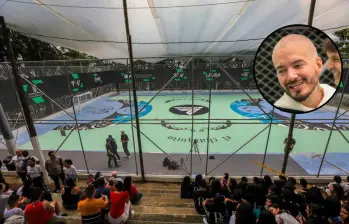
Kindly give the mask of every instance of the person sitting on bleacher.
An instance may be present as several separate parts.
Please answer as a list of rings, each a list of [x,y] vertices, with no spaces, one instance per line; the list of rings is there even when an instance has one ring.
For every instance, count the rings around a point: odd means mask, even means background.
[[[202,204],[205,210],[206,216],[203,220],[205,224],[216,224],[224,222],[224,220],[227,220],[226,206],[225,202],[224,197],[223,195],[218,194],[213,198],[204,200],[203,204]]]
[[[102,209],[104,209],[108,207],[109,201],[108,197],[106,195],[102,195],[102,197],[98,199],[94,198],[96,191],[94,186],[90,185],[85,189],[84,196],[85,200],[80,200],[78,204],[78,209],[81,215],[82,221],[83,224],[98,224],[103,223],[104,219],[104,215]]]
[[[116,191],[110,193],[111,207],[110,211],[108,214],[108,222],[111,224],[117,224],[124,223],[130,218],[134,215],[134,211],[132,210],[132,206],[131,204],[129,195],[127,191],[124,191],[124,186],[122,182],[118,181],[115,186],[116,190]]]
[[[205,211],[203,205],[202,206],[203,201],[207,199],[207,198],[211,198],[211,193],[208,191],[205,179],[201,179],[199,183],[199,189],[196,191],[194,191],[193,198],[196,210],[199,214],[205,214]]]
[[[255,224],[256,222],[255,215],[254,217],[253,211],[253,207],[250,203],[246,202],[242,202],[244,203],[241,203],[237,206],[236,213],[232,216],[230,218],[229,224]]]
[[[180,197],[183,198],[192,198],[193,194],[193,186],[190,181],[191,181],[189,176],[185,176],[181,184],[181,188]]]
[[[103,195],[106,195],[110,200],[110,189],[108,188],[106,188],[105,179],[104,177],[100,177],[94,181],[93,185],[95,186],[96,190],[95,198],[99,198]]]
[[[65,209],[70,210],[75,210],[77,209],[77,205],[79,201],[81,192],[80,188],[78,187],[73,179],[69,178],[66,181],[66,185],[61,188],[62,204]]]
[[[19,207],[20,204],[23,203],[24,198],[20,198],[19,196],[14,194],[9,197],[8,204],[4,212],[4,219],[7,220],[16,215],[16,216],[20,216],[23,218],[21,219],[19,217],[15,217],[15,220],[22,220],[23,222],[24,218],[24,211],[20,208]]]
[[[130,200],[133,205],[137,204],[141,199],[143,196],[142,192],[139,191],[136,186],[133,182],[131,176],[126,176],[124,180],[124,190],[128,192],[130,197]]]

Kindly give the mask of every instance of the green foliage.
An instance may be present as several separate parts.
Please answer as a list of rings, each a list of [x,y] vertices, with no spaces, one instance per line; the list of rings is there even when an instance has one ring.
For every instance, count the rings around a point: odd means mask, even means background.
[[[17,60],[22,61],[32,61],[55,60],[83,59],[93,59],[95,58],[84,53],[57,46],[35,39],[25,36],[15,31],[10,30],[10,37],[14,54]],[[0,36],[0,63],[8,60],[6,56],[5,46],[4,41],[2,36]]]
[[[341,54],[343,58],[349,58],[349,28],[347,28],[342,30],[334,32],[334,35],[339,38],[339,41],[336,42],[337,47],[338,47]]]

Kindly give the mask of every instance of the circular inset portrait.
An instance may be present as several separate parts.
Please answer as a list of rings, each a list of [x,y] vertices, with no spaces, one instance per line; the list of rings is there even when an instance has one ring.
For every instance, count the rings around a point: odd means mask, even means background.
[[[323,32],[313,27],[304,25],[290,25],[279,29],[271,33],[262,43],[259,47],[255,56],[254,65],[254,76],[256,84],[262,96],[271,104],[283,111],[293,113],[304,113],[313,111],[325,105],[334,95],[340,84],[342,71],[342,63],[340,54],[334,42]]]

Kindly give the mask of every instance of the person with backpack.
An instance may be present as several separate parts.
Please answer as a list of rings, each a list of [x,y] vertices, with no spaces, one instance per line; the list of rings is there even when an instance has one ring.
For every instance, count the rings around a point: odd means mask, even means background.
[[[116,156],[118,161],[122,160],[121,159],[117,151],[117,144],[115,140],[112,136],[112,135],[107,136],[109,137],[111,146],[112,146],[112,153]]]

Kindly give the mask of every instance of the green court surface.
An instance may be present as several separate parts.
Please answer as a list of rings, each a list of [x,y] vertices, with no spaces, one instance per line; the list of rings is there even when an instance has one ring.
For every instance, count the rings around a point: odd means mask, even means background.
[[[194,99],[194,111],[193,138],[197,139],[200,153],[205,153],[209,142],[209,153],[220,154],[230,154],[242,147],[237,153],[243,154],[256,153],[261,154],[265,152],[269,129],[268,124],[271,120],[263,120],[265,117],[258,107],[252,105],[247,95],[234,93],[212,93],[209,134],[210,136],[208,140],[208,120],[209,94],[196,93]],[[161,152],[160,148],[168,153],[189,153],[191,146],[192,126],[191,122],[192,116],[192,99],[190,94],[182,93],[177,93],[173,95],[168,94],[156,96],[140,115],[141,138],[143,152],[154,153]],[[105,140],[110,133],[119,142],[120,131],[124,130],[130,139],[129,149],[133,150],[133,145],[129,109],[127,105],[128,95],[122,96],[104,97],[88,104],[77,115],[79,122],[82,126],[101,119],[110,119],[102,125],[98,125],[80,130],[83,146],[86,151],[105,151]],[[297,143],[293,153],[322,153],[325,148],[336,109],[325,107],[318,112],[296,117],[303,124],[294,128],[294,137]],[[61,135],[60,130],[56,130],[63,117],[58,116],[53,119],[56,124],[35,124],[38,130],[41,149],[57,149],[66,137]],[[288,132],[288,126],[281,124],[277,119],[288,118],[288,114],[275,110],[273,119],[277,122],[271,126],[268,144],[267,153],[283,154],[284,146],[283,142]],[[328,151],[333,152],[346,152],[347,144],[345,140],[339,133],[333,132]],[[76,151],[81,150],[78,133],[75,129],[59,150]],[[140,108],[153,97],[149,96],[137,96]],[[263,100],[258,103],[271,116],[271,106]],[[25,149],[31,149],[32,147],[29,141],[25,141],[25,136],[19,136],[23,143],[21,147]],[[329,119],[325,121],[304,121],[309,118]],[[109,115],[96,114],[97,110],[102,111],[105,107]],[[260,94],[249,94],[254,99],[260,99]],[[343,129],[349,126],[348,120],[342,122]],[[134,128],[134,138],[137,142],[136,131]],[[264,129],[260,135],[251,140],[256,135]],[[348,137],[348,131],[342,131]],[[89,111],[85,108],[95,108]],[[349,118],[344,114],[343,119]],[[117,145],[121,149],[121,142]],[[70,130],[66,130],[67,136]],[[65,127],[71,126],[72,122]],[[328,124],[319,124],[324,122]]]

